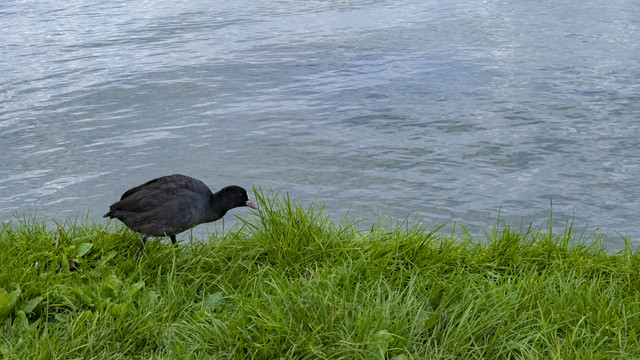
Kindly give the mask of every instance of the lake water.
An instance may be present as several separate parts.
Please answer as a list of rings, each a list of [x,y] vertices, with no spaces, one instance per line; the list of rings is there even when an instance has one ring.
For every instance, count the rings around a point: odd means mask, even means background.
[[[0,1],[0,217],[3,221],[34,212],[39,219],[62,221],[87,215],[96,221],[125,190],[157,176],[181,172],[201,179],[215,190],[227,184],[285,191],[306,206],[315,198],[336,221],[347,213],[366,227],[381,217],[399,222],[406,217],[430,224],[461,224],[475,234],[498,220],[519,226],[521,220],[545,227],[553,199],[553,220],[559,231],[572,218],[575,227],[608,235],[611,249],[619,248],[624,234],[640,245],[640,1],[368,1],[115,1]],[[229,214],[249,218],[250,211],[238,208]],[[211,224],[197,227],[197,233],[218,229]]]

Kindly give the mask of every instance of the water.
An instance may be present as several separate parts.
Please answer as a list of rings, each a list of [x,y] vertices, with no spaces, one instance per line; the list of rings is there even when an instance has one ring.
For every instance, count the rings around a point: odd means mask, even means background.
[[[37,218],[58,220],[86,215],[97,220],[126,189],[157,176],[181,172],[202,179],[214,189],[230,184],[285,191],[307,206],[315,197],[336,220],[345,214],[367,226],[381,216],[396,222],[408,217],[431,224],[462,224],[475,234],[500,218],[507,223],[533,222],[535,227],[546,226],[552,198],[554,225],[561,227],[572,218],[576,227],[609,235],[612,250],[621,247],[621,233],[638,245],[640,204],[640,3],[632,1],[365,1],[242,1],[209,3],[188,0],[160,2],[0,1],[0,144],[0,219],[36,212]],[[198,227],[198,233],[216,228],[212,224]],[[233,215],[250,216],[248,210],[236,209]]]

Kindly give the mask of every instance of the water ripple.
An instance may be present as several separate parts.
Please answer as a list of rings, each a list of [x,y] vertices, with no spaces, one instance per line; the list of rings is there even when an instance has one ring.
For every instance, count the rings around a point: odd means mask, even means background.
[[[500,215],[505,221],[517,223],[522,218],[540,225],[548,218],[550,197],[559,226],[571,218],[613,237],[614,244],[620,245],[616,232],[640,237],[635,225],[640,202],[640,154],[636,143],[640,135],[640,49],[637,45],[639,4],[626,2],[584,3],[510,1],[449,3],[408,1],[295,2],[225,2],[215,6],[190,0],[175,2],[4,2],[0,12],[1,61],[0,98],[0,144],[5,151],[0,172],[0,217],[35,210],[44,217],[75,216],[89,210],[96,217],[127,188],[159,175],[180,172],[200,177],[214,187],[234,183],[286,189],[305,203],[317,197],[336,218],[349,209],[352,216],[370,219],[387,215],[399,220],[410,214],[430,222],[460,222],[473,231],[491,224]]]

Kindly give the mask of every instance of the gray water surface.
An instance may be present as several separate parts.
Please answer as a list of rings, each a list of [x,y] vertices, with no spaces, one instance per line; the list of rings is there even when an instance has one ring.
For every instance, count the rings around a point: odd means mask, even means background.
[[[491,226],[499,216],[505,223],[546,226],[552,198],[554,225],[560,227],[573,219],[575,227],[608,235],[612,250],[621,247],[623,234],[639,245],[640,181],[640,2],[634,1],[242,1],[203,2],[199,1],[0,1],[0,220],[35,212],[38,218],[58,220],[86,215],[97,220],[125,190],[157,176],[181,172],[201,179],[215,190],[228,184],[286,191],[306,206],[315,198],[335,220],[347,213],[367,225],[383,216],[398,222],[407,217],[431,224],[461,224],[474,233]],[[228,218],[253,216],[247,209],[235,209]],[[197,231],[214,230],[214,225],[200,225]]]

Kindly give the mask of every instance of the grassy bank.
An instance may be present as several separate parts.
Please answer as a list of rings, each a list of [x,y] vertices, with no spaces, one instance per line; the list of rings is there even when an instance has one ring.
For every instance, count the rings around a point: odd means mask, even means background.
[[[17,359],[219,358],[294,359],[461,359],[640,358],[640,255],[628,246],[614,255],[607,252],[601,238],[576,234],[569,227],[558,233],[520,228],[495,228],[487,232],[486,239],[472,239],[467,235],[452,235],[413,224],[359,231],[351,222],[333,223],[321,212],[303,208],[292,199],[258,195],[260,215],[247,215],[234,229],[210,241],[193,241],[174,247],[166,240],[150,240],[139,262],[132,261],[140,237],[115,223],[103,224],[75,223],[49,227],[33,220],[4,223],[0,236],[0,358]]]

